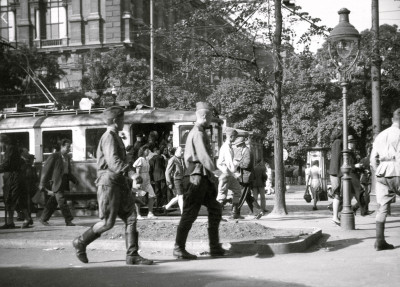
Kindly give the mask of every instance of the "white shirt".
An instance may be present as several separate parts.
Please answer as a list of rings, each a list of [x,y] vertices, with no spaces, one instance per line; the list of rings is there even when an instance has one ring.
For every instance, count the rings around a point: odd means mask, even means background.
[[[234,155],[233,150],[227,142],[224,142],[221,147],[220,149],[219,156],[217,162],[217,168],[223,172],[224,173],[230,173],[228,172],[234,173],[238,166],[237,162],[235,165],[234,159],[233,161]]]
[[[400,129],[395,123],[392,126],[379,133],[375,139],[373,144],[373,148],[371,153],[370,160],[371,167],[376,170],[376,176],[387,177],[400,176]],[[379,160],[379,164],[377,167],[377,156]]]

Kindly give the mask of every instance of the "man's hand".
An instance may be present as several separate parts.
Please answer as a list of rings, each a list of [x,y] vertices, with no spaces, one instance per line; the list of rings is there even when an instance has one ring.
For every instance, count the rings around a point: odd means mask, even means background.
[[[173,185],[172,184],[168,184],[168,187],[169,189],[173,189]]]

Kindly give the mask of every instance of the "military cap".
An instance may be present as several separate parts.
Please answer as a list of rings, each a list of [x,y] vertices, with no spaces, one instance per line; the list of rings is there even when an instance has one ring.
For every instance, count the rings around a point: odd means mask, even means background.
[[[209,104],[205,102],[197,102],[196,104],[196,108],[197,112],[199,110],[207,109],[205,110],[211,110],[211,108]]]
[[[236,146],[241,144],[244,143],[245,143],[245,137],[241,136],[238,136],[235,140],[233,144],[233,145],[237,145]]]
[[[124,115],[124,111],[122,107],[116,106],[112,106],[103,111],[103,115],[105,116],[105,120],[108,120],[117,118],[123,115]]]
[[[233,135],[237,136],[238,134],[238,133],[235,129],[227,127],[225,131],[226,135],[228,136]]]

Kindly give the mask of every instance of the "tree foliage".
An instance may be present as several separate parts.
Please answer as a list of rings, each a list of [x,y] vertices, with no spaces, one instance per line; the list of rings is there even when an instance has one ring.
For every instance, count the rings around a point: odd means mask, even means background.
[[[16,97],[18,101],[12,101],[16,104],[24,104],[29,102],[31,98],[38,97],[37,101],[43,101],[44,96],[28,75],[29,72],[33,77],[33,78],[41,80],[50,91],[56,91],[56,82],[65,74],[61,69],[55,57],[51,55],[43,53],[39,53],[36,48],[29,48],[25,46],[21,46],[16,49],[4,46],[0,46],[0,93],[3,97],[12,96]]]

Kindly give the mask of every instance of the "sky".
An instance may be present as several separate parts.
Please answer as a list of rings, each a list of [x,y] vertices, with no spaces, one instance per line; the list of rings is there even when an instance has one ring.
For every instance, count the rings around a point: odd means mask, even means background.
[[[302,7],[301,12],[308,12],[312,17],[322,19],[319,23],[321,25],[325,25],[329,28],[333,28],[339,23],[339,15],[336,13],[342,8],[346,8],[351,11],[349,18],[351,24],[360,32],[366,29],[371,29],[371,6],[372,0],[295,0],[296,5]],[[400,27],[400,0],[379,0],[379,20],[380,25],[384,24],[388,24],[392,25],[395,24]],[[324,39],[314,39],[313,44],[310,49],[314,52],[323,45]]]

